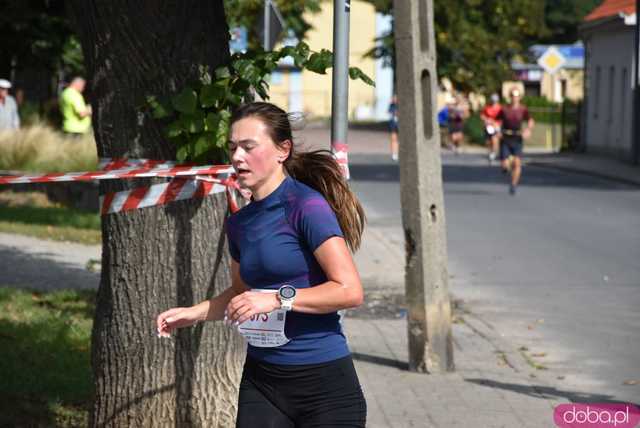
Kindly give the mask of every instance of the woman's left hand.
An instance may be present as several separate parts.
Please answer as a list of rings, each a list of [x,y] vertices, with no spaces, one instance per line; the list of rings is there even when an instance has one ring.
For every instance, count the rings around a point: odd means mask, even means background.
[[[253,315],[272,312],[274,310],[280,308],[280,302],[276,293],[270,293],[247,291],[233,298],[229,303],[226,309],[226,322],[240,324],[252,317]]]

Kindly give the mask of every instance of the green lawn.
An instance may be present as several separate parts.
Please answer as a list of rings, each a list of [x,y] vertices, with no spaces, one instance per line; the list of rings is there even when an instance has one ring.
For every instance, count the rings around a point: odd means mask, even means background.
[[[99,244],[101,240],[101,223],[99,214],[95,212],[87,212],[51,204],[44,196],[33,193],[16,193],[8,191],[0,193],[0,232],[13,233],[27,235],[45,239],[76,242],[86,244]]]
[[[0,347],[2,354],[0,361],[0,426],[23,427],[85,427],[92,388],[90,362],[90,339],[95,300],[95,291],[60,291],[49,293],[40,293],[0,287]]]

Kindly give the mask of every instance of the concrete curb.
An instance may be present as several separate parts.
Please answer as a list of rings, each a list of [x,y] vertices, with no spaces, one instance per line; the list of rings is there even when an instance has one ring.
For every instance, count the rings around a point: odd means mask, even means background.
[[[634,178],[623,177],[618,175],[606,173],[599,171],[589,170],[578,167],[575,167],[566,165],[543,162],[534,160],[529,160],[524,164],[533,166],[581,174],[617,182],[633,186],[640,186],[640,177]]]

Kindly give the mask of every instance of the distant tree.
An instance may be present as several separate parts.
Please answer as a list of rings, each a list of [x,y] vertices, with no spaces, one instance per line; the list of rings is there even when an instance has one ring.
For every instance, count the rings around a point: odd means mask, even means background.
[[[34,0],[30,1],[3,1],[0,16],[0,78],[20,77],[23,72],[29,70],[45,71],[51,76],[55,76],[60,69],[70,74],[81,73],[83,69],[79,43],[73,34],[73,29],[66,15],[65,4],[64,0]],[[48,96],[52,95],[55,88],[51,87]]]
[[[55,57],[60,55],[64,44],[70,32],[67,21],[64,17],[63,1],[45,1],[15,2],[3,2],[0,17],[0,75],[7,78],[16,67],[40,66],[51,67]]]
[[[584,17],[603,1],[601,0],[546,0],[545,5],[545,24],[546,28],[543,37],[531,42],[546,44],[552,44],[573,43],[579,39],[578,28],[583,21]]]
[[[435,31],[436,35],[438,76],[450,78],[455,86],[464,91],[471,90],[481,92],[488,92],[498,89],[502,81],[511,77],[510,63],[514,56],[523,54],[528,46],[545,34],[545,3],[538,0],[435,0],[434,5]],[[374,57],[393,58],[393,34],[391,33],[376,40],[376,46],[368,53]],[[393,0],[365,0],[375,6],[377,11],[384,13],[392,13]]]
[[[249,42],[250,46],[255,47],[261,43],[258,36],[259,21],[264,5],[264,0],[226,0],[224,1],[230,27],[239,26],[245,26],[249,32]],[[288,29],[292,31],[299,40],[303,40],[307,31],[311,28],[311,24],[305,20],[305,12],[319,12],[321,9],[320,5],[323,0],[272,0],[281,13]]]
[[[29,1],[3,1],[0,16],[0,78],[10,78],[13,74],[20,75],[22,71],[33,69],[47,71],[49,75],[56,76],[58,71],[63,71],[66,76],[85,73],[82,53],[78,39],[66,13],[66,2],[62,0],[31,0]],[[282,14],[287,26],[301,41],[311,26],[305,19],[305,12],[319,12],[321,0],[274,0]],[[224,0],[224,6],[228,12],[229,26],[244,25],[249,29],[251,41],[256,41],[259,17],[263,7],[263,0]],[[54,84],[49,95],[54,95]]]
[[[438,75],[449,77],[458,89],[482,92],[494,91],[500,88],[502,81],[509,79],[512,73],[510,63],[514,56],[525,51],[529,43],[544,31],[544,3],[538,0],[441,0],[435,2],[434,13],[436,24],[436,38],[438,49]]]

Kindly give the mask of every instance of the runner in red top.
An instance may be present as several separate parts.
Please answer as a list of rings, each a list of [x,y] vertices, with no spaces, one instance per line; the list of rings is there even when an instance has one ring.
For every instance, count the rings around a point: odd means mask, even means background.
[[[501,165],[504,172],[511,170],[511,181],[509,191],[511,195],[515,195],[517,186],[519,182],[521,174],[521,161],[523,141],[529,138],[534,125],[534,120],[529,114],[527,107],[520,102],[521,95],[519,90],[513,89],[511,92],[511,103],[503,107],[497,118],[502,121],[502,139],[500,143],[500,151]],[[523,122],[526,122],[526,127],[522,129]]]
[[[498,116],[502,108],[498,94],[495,93],[490,96],[490,101],[483,109],[481,113],[481,117],[485,125],[485,135],[488,151],[488,157],[490,165],[496,158],[496,155],[498,151],[498,146],[500,139],[501,122]]]

